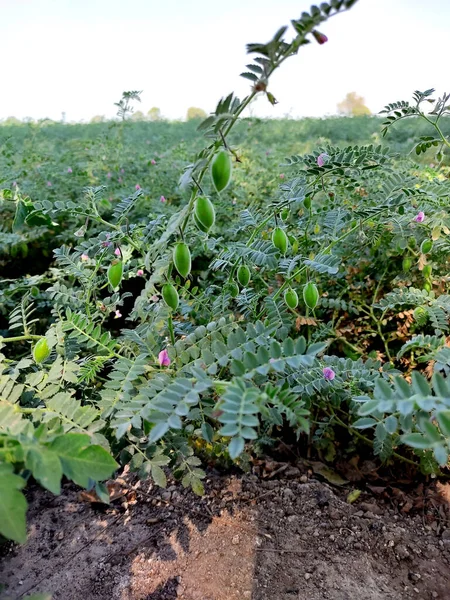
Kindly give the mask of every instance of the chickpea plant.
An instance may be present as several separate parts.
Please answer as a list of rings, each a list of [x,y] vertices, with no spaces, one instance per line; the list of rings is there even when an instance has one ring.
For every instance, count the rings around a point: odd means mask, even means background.
[[[25,480],[32,477],[51,493],[59,494],[63,476],[109,501],[104,482],[123,464],[164,488],[168,469],[183,485],[202,495],[204,474],[200,457],[220,457],[243,464],[247,455],[275,442],[287,425],[302,445],[311,441],[320,457],[331,461],[336,451],[333,440],[343,428],[372,448],[381,461],[400,460],[432,473],[446,466],[450,447],[450,389],[444,376],[450,369],[450,352],[446,344],[450,303],[446,290],[450,225],[448,211],[449,180],[423,177],[409,159],[399,163],[382,144],[340,147],[327,144],[306,155],[287,157],[282,166],[284,173],[276,197],[247,203],[242,210],[231,211],[231,194],[239,190],[240,148],[232,144],[232,129],[258,93],[277,103],[268,85],[273,72],[311,40],[324,45],[328,38],[318,30],[327,19],[354,6],[356,0],[330,0],[293,20],[291,41],[284,40],[289,28],[283,26],[268,44],[248,44],[248,51],[254,58],[242,75],[252,83],[250,93],[242,100],[229,93],[199,127],[208,142],[181,174],[179,188],[184,202],[173,212],[161,210],[143,214],[141,186],[112,209],[103,199],[104,187],[87,188],[83,201],[30,199],[15,191],[15,229],[33,226],[33,220],[56,224],[69,217],[76,225],[76,244],[57,247],[48,279],[23,294],[9,317],[9,335],[0,338],[0,534],[22,543],[26,537]],[[51,315],[45,331],[36,318],[36,298],[44,298]],[[123,120],[136,93],[118,104]],[[409,107],[388,106],[398,120]],[[137,280],[141,282],[138,294],[129,291]],[[441,128],[440,145],[449,146]],[[439,101],[439,119],[447,99]]]

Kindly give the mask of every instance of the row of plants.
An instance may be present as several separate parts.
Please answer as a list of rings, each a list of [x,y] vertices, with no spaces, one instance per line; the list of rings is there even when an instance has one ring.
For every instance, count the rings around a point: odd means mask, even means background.
[[[105,201],[110,188],[89,185],[82,196],[74,182],[55,195],[47,189],[23,191],[20,185],[3,189],[5,222],[12,231],[1,235],[35,236],[43,228],[53,255],[41,271],[20,273],[22,262],[12,255],[12,273],[0,286],[7,323],[0,341],[0,534],[22,543],[26,536],[26,500],[22,490],[30,477],[57,495],[63,477],[95,492],[104,503],[110,499],[104,481],[123,465],[164,487],[168,472],[198,494],[203,494],[204,464],[209,461],[233,461],[245,468],[251,454],[265,451],[285,435],[294,435],[302,447],[331,462],[339,452],[351,452],[358,443],[370,446],[380,461],[404,461],[430,475],[446,468],[450,446],[450,390],[446,377],[450,367],[450,350],[447,345],[450,297],[447,293],[449,244],[448,183],[445,153],[450,145],[444,129],[448,97],[435,100],[431,90],[416,92],[413,103],[399,102],[385,107],[384,134],[404,118],[426,123],[428,133],[417,137],[414,154],[400,157],[385,144],[342,145],[324,144],[284,159],[280,168],[268,162],[270,156],[248,146],[244,131],[258,128],[262,146],[268,148],[264,122],[243,122],[234,139],[231,131],[257,94],[276,101],[268,86],[272,73],[310,41],[322,44],[328,40],[318,29],[329,18],[352,7],[354,0],[331,0],[293,20],[290,42],[284,26],[268,44],[248,44],[253,60],[242,75],[252,83],[249,95],[240,101],[233,93],[221,99],[215,110],[199,127],[206,142],[187,166],[184,146],[177,159],[185,166],[175,188],[171,171],[178,168],[175,144],[171,157],[175,164],[151,178],[148,190],[137,181],[132,195]],[[122,122],[107,141],[117,153],[116,165],[123,165],[123,139],[135,125]],[[101,153],[79,177],[85,184],[105,170]],[[411,157],[435,151],[435,168],[424,167]],[[149,174],[159,160],[146,157]],[[127,145],[130,166],[134,150]],[[422,107],[433,105],[431,115]]]

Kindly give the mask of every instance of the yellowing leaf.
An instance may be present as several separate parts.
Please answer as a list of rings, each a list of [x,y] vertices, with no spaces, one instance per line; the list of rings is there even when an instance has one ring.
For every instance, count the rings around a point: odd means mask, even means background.
[[[361,494],[361,490],[357,489],[354,490],[348,494],[346,499],[347,503],[351,504],[355,502],[359,497]]]

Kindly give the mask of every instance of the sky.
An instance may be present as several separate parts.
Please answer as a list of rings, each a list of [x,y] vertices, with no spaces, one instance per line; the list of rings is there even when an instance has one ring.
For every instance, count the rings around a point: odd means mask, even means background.
[[[67,121],[89,120],[96,115],[115,116],[114,104],[125,90],[143,90],[140,108],[144,113],[156,105],[167,119],[183,119],[189,106],[195,106],[211,112],[219,99],[233,90],[241,97],[248,93],[249,82],[239,76],[249,61],[245,48],[247,42],[267,42],[281,25],[287,25],[312,3],[301,0],[64,0],[0,0],[0,120],[10,116],[60,119],[64,111]],[[273,108],[264,97],[259,97],[249,109],[254,116],[278,117],[324,116],[337,113],[337,103],[353,90],[365,98],[367,105],[375,114],[387,103],[410,98],[413,91],[434,87],[440,94],[450,90],[448,75],[448,33],[450,29],[450,0],[360,0],[351,10],[332,18],[320,28],[330,39],[324,46],[313,42],[283,64],[271,80],[269,89],[280,102]]]

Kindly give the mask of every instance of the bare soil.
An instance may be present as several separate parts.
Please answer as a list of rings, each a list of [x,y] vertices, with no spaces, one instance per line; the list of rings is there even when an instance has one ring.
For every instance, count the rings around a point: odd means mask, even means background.
[[[351,487],[335,487],[291,467],[265,480],[254,475],[234,476],[209,475],[206,495],[202,499],[174,484],[164,491],[146,482],[137,482],[131,477],[117,480],[112,487],[114,501],[106,508],[68,484],[61,496],[55,497],[35,487],[29,491],[29,537],[27,544],[4,546],[0,565],[1,599],[19,599],[36,592],[48,592],[57,600],[352,600],[450,599],[450,492],[448,486],[437,483],[409,495],[378,486],[369,491],[365,485],[359,498],[351,505],[346,499]]]

